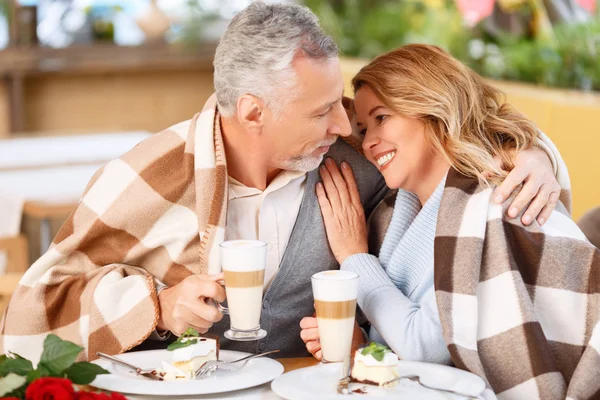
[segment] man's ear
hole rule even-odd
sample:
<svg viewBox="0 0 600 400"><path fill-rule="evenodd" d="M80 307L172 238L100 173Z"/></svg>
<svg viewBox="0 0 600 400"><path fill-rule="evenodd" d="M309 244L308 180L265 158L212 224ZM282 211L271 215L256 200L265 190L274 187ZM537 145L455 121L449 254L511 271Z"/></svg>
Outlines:
<svg viewBox="0 0 600 400"><path fill-rule="evenodd" d="M247 94L240 97L237 102L237 114L239 123L244 127L246 131L252 134L261 134L265 116L265 103L259 98L249 94Z"/></svg>

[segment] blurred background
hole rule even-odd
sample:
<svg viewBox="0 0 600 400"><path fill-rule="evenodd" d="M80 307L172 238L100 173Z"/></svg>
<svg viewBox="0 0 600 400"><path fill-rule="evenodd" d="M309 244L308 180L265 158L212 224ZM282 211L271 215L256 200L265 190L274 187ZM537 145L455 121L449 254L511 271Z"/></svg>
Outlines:
<svg viewBox="0 0 600 400"><path fill-rule="evenodd" d="M119 156L149 135L193 116L212 92L212 59L217 41L232 17L252 0L0 0L0 310L24 270L44 252L61 224L75 206L92 173L108 161ZM600 218L588 213L600 204L600 158L597 154L600 143L600 4L595 0L297 0L311 8L342 49L342 66L347 89L354 74L374 56L407 43L428 43L442 46L505 92L509 101L537 123L558 147L569 168L573 189L573 217L591 230L600 229Z"/></svg>

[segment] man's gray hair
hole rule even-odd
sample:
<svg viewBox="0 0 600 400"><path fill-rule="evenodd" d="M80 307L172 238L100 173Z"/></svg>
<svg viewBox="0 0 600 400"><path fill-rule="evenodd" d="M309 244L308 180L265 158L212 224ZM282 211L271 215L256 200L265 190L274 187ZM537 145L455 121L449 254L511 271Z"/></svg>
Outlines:
<svg viewBox="0 0 600 400"><path fill-rule="evenodd" d="M292 65L293 57L299 52L311 59L319 60L337 57L339 50L333 39L323 31L319 24L318 19L307 7L295 4L266 4L262 2L255 2L243 10L234 17L226 30L217 47L214 59L214 84L220 113L226 117L233 116L236 112L237 101L241 95L250 94L262 98L278 117L290 100L299 95L297 88L297 77Z"/></svg>

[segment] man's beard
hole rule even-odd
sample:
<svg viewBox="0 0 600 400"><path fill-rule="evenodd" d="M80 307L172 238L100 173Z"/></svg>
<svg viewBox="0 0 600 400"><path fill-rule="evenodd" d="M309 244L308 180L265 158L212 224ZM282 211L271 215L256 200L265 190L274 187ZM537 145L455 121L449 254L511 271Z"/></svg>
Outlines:
<svg viewBox="0 0 600 400"><path fill-rule="evenodd" d="M318 144L312 149L306 153L302 155L286 159L282 159L278 162L281 165L282 169L289 170L307 172L311 171L317 168L322 162L325 153L317 156L312 155L312 153L321 147L330 146L334 144L337 139L337 137L332 141L322 142Z"/></svg>

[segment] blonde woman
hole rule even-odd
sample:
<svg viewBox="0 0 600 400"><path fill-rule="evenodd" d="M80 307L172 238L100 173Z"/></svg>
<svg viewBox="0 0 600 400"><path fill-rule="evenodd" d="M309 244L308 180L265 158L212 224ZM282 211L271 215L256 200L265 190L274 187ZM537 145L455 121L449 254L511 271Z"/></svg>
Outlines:
<svg viewBox="0 0 600 400"><path fill-rule="evenodd" d="M330 159L321 170L323 184L316 187L330 245L342 269L354 271L360 275L358 303L371 324L370 340L386 343L403 359L453 364L481 375L489 385L488 396L493 399L494 392L521 399L564 399L567 392L573 398L590 398L600 386L594 375L600 365L600 340L591 334L597 322L599 279L600 255L571 220L567 208L570 194L564 190L560 202L547 221L535 221L526 227L520 218L506 216L510 198L501 206L492 201L493 188L506 174L493 160L498 156L509 170L512 165L511 153L529 148L539 135L533 123L500 99L500 93L472 71L436 46L409 45L378 57L360 71L354 80L356 124L364 138L362 146L366 157L379 169L389 187L398 191L394 200L382 202L374 214L372 224L387 229L376 256L368 254L367 228L351 169L343 162L340 171ZM318 337L314 337L316 319L306 317L302 322L307 349L315 355L319 349ZM390 215L384 226L377 220Z"/></svg>

